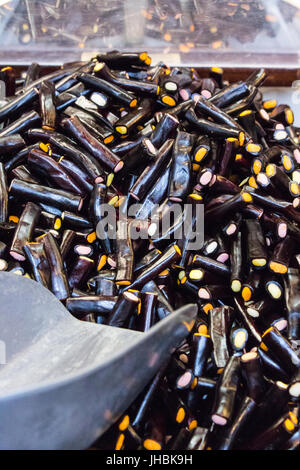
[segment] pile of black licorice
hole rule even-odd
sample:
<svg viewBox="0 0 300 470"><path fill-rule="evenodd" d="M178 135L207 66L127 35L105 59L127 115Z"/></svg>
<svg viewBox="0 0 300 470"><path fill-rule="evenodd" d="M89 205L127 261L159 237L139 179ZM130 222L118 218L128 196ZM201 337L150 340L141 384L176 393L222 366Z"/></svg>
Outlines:
<svg viewBox="0 0 300 470"><path fill-rule="evenodd" d="M191 333L120 419L92 447L101 449L196 450L214 449L299 449L300 435L298 424L300 387L298 342L300 337L300 255L297 245L300 240L300 129L294 126L293 110L275 100L264 101L259 88L265 78L264 70L255 71L246 81L229 84L224 81L222 68L212 68L207 78L192 68L168 67L162 63L152 67L148 53L123 53L115 51L99 55L88 63L70 63L43 77L38 64L31 64L24 79L17 79L11 66L1 70L0 79L5 82L7 95L0 107L0 269L32 278L53 292L74 316L81 320L145 331L183 305L192 302L198 304L198 317ZM113 208L117 216L116 227L112 231L102 210L104 205ZM204 241L195 248L194 237L203 230L200 207L204 206ZM171 223L163 224L169 214ZM144 236L134 237L138 230Z"/></svg>

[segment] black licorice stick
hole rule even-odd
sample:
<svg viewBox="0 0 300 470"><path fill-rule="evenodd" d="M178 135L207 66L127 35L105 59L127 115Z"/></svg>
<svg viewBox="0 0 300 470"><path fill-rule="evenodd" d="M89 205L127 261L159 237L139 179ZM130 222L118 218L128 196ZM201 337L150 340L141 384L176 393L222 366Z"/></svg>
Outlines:
<svg viewBox="0 0 300 470"><path fill-rule="evenodd" d="M24 139L18 134L13 134L15 135L12 135L0 137L0 155L4 155L13 153L22 149L26 146Z"/></svg>
<svg viewBox="0 0 300 470"><path fill-rule="evenodd" d="M117 288L113 280L111 280L98 275L88 280L88 284L90 287L93 283L94 284L95 295L112 296L116 296L117 294Z"/></svg>
<svg viewBox="0 0 300 470"><path fill-rule="evenodd" d="M162 404L155 403L157 404L149 417L145 431L143 442L143 448L147 450L159 450L159 451L163 450L165 446L167 421L166 411Z"/></svg>
<svg viewBox="0 0 300 470"><path fill-rule="evenodd" d="M240 192L240 188L234 183L225 177L219 174L212 178L212 179L209 184L209 188L210 192L214 193L214 195L221 194L230 194L235 195L239 193Z"/></svg>
<svg viewBox="0 0 300 470"><path fill-rule="evenodd" d="M89 220L84 217L80 216L79 215L69 211L64 211L61 215L63 226L77 230L91 231L93 229L93 225Z"/></svg>
<svg viewBox="0 0 300 470"><path fill-rule="evenodd" d="M199 113L211 118L217 123L224 124L229 127L235 128L241 130L241 128L237 121L236 121L217 106L213 102L206 99L202 96L199 96L196 102L195 109Z"/></svg>
<svg viewBox="0 0 300 470"><path fill-rule="evenodd" d="M160 273L170 266L173 263L179 259L181 255L180 249L176 245L172 245L164 251L161 255L142 270L137 277L130 286L131 289L138 289L148 282L156 277Z"/></svg>
<svg viewBox="0 0 300 470"><path fill-rule="evenodd" d="M196 164L200 164L203 160L207 158L211 149L211 142L208 136L198 136L193 151L193 159Z"/></svg>
<svg viewBox="0 0 300 470"><path fill-rule="evenodd" d="M193 375L190 369L187 369L185 364L176 355L171 358L166 375L167 382L171 389L176 390L174 389L181 390L187 388L191 386L191 380L193 379Z"/></svg>
<svg viewBox="0 0 300 470"><path fill-rule="evenodd" d="M257 87L261 86L267 77L267 74L264 68L262 68L254 71L248 78L246 82L249 84L250 84Z"/></svg>
<svg viewBox="0 0 300 470"><path fill-rule="evenodd" d="M233 238L231 248L230 262L231 270L231 290L236 293L240 291L242 286L243 276L243 261L242 238L242 233L238 232L235 238Z"/></svg>
<svg viewBox="0 0 300 470"><path fill-rule="evenodd" d="M122 104L131 108L137 107L137 100L135 96L116 85L97 77L84 73L78 75L78 80L82 82L87 86L92 89L94 89L106 93L106 94Z"/></svg>
<svg viewBox="0 0 300 470"><path fill-rule="evenodd" d="M202 200L201 195L199 198L197 194L190 194L187 199L187 203L192 204L192 210L191 219L187 230L182 234L182 238L180 246L182 254L181 258L178 264L180 267L184 267L187 263L190 256L191 250L194 246L192 244L197 234L199 235L199 227L201 227L201 211L198 211L197 203L201 204Z"/></svg>
<svg viewBox="0 0 300 470"><path fill-rule="evenodd" d="M295 252L295 243L293 239L288 235L283 239L283 240L276 244L271 255L269 263L269 268L272 272L280 274L286 274L289 267L290 263L292 257Z"/></svg>
<svg viewBox="0 0 300 470"><path fill-rule="evenodd" d="M298 223L300 223L300 213L294 209L293 205L289 202L271 197L272 196L265 196L257 192L252 190L252 188L249 188L249 192L251 192L251 195L254 201L257 205L272 211L285 215L289 219Z"/></svg>
<svg viewBox="0 0 300 470"><path fill-rule="evenodd" d="M220 221L227 215L237 211L243 208L249 203L253 201L252 193L251 195L250 192L243 191L233 196L225 195L220 196L210 201L210 204L207 204L205 208L205 216L208 220L210 219L215 221L219 219Z"/></svg>
<svg viewBox="0 0 300 470"><path fill-rule="evenodd" d="M287 325L287 321L285 316L285 312L282 311L281 306L278 308L277 306L270 297L263 297L263 298L252 303L247 306L247 312L254 320L256 325L263 331L266 327L271 326L275 326L279 330L285 329Z"/></svg>
<svg viewBox="0 0 300 470"><path fill-rule="evenodd" d="M167 107L156 113L157 118L159 119L166 113L176 118L183 117L185 113L189 108L193 108L194 106L194 102L193 100L189 100L180 103L177 105L173 107Z"/></svg>
<svg viewBox="0 0 300 470"><path fill-rule="evenodd" d="M152 101L148 99L143 99L139 106L126 114L117 121L114 126L116 132L122 136L125 136L143 122L150 116L152 108Z"/></svg>
<svg viewBox="0 0 300 470"><path fill-rule="evenodd" d="M38 125L40 125L41 121L39 114L35 111L30 111L23 114L16 120L15 120L5 127L0 131L0 137L8 136L16 134L22 134L29 129Z"/></svg>
<svg viewBox="0 0 300 470"><path fill-rule="evenodd" d="M212 416L212 421L216 424L222 426L226 425L228 421L232 420L233 415L238 386L240 370L240 356L233 355L228 360L224 370L218 382Z"/></svg>
<svg viewBox="0 0 300 470"><path fill-rule="evenodd" d="M38 222L41 210L39 206L31 202L28 202L25 207L19 220L13 239L10 250L10 255L15 259L21 261L25 260L24 250L23 252L24 245L32 241L32 235L35 227Z"/></svg>
<svg viewBox="0 0 300 470"><path fill-rule="evenodd" d="M282 104L282 105L277 106L272 110L270 114L270 118L275 120L276 121L281 123L285 126L289 126L293 125L294 121L294 114L290 107L287 105Z"/></svg>
<svg viewBox="0 0 300 470"><path fill-rule="evenodd" d="M70 291L67 278L60 251L56 241L49 231L48 233L42 236L40 240L44 247L50 270L51 286L51 290L56 297L60 300L64 300L69 297Z"/></svg>
<svg viewBox="0 0 300 470"><path fill-rule="evenodd" d="M86 148L94 157L100 164L113 171L117 172L121 170L124 164L112 151L93 136L86 128L76 116L72 116L72 117L64 119L62 122L62 126L72 134L76 140Z"/></svg>
<svg viewBox="0 0 300 470"><path fill-rule="evenodd" d="M193 432L197 425L197 421L194 420L190 425L191 429L187 428L189 427L179 429L179 432L170 439L167 444L167 449L172 451L177 450L185 449L191 438L192 438Z"/></svg>
<svg viewBox="0 0 300 470"><path fill-rule="evenodd" d="M16 224L11 222L0 222L0 231L1 241L5 242L6 243L10 243L13 233L15 232Z"/></svg>
<svg viewBox="0 0 300 470"><path fill-rule="evenodd" d="M87 173L74 163L70 160L67 159L63 157L62 156L58 162L58 163L66 172L77 184L82 190L82 193L87 193L87 194L91 193L91 192L93 188L92 182Z"/></svg>
<svg viewBox="0 0 300 470"><path fill-rule="evenodd" d="M75 109L79 112L81 117L85 116L85 119L91 118L97 125L101 125L105 129L109 129L113 130L112 124L109 119L99 112L99 107L100 109L104 106L98 104L99 102L98 94L92 93L88 99L84 94L80 94L75 101L74 106L70 105L70 109ZM65 109L65 113L68 111ZM103 98L103 95L100 96Z"/></svg>
<svg viewBox="0 0 300 470"><path fill-rule="evenodd" d="M259 221L252 219L247 219L245 222L247 238L247 250L249 265L257 269L266 267L267 261L267 252L263 232Z"/></svg>
<svg viewBox="0 0 300 470"><path fill-rule="evenodd" d="M160 205L167 196L168 192L168 184L170 176L171 166L171 161L170 161L155 184L150 188L148 192L141 202L137 212L136 213L136 217L143 220L148 218L152 211L156 205Z"/></svg>
<svg viewBox="0 0 300 470"><path fill-rule="evenodd" d="M42 127L48 129L54 129L56 124L56 119L55 96L55 86L53 82L47 81L42 81L39 92L40 108L42 119Z"/></svg>
<svg viewBox="0 0 300 470"><path fill-rule="evenodd" d="M247 395L257 403L260 403L264 398L266 387L266 382L264 378L262 366L260 358L258 352L253 351L243 354L241 357L241 364L242 374L246 382L247 391Z"/></svg>
<svg viewBox="0 0 300 470"><path fill-rule="evenodd" d="M2 162L0 162L0 222L3 223L7 221L8 213L8 194L7 181L7 177L5 171L4 166Z"/></svg>
<svg viewBox="0 0 300 470"><path fill-rule="evenodd" d="M212 350L213 345L211 339L210 335L206 334L198 333L194 333L192 340L191 355L190 359L193 373L194 377L203 377L205 374L206 365Z"/></svg>
<svg viewBox="0 0 300 470"><path fill-rule="evenodd" d="M134 255L132 245L128 220L124 220L120 219L117 223L116 243L117 257L117 272L115 280L116 284L123 286L130 285L133 277L133 271Z"/></svg>
<svg viewBox="0 0 300 470"><path fill-rule="evenodd" d="M179 124L177 117L169 113L165 113L158 122L155 127L150 137L151 142L157 149L161 147L166 140L170 138L174 138L176 134L176 129L178 128Z"/></svg>
<svg viewBox="0 0 300 470"><path fill-rule="evenodd" d="M106 323L108 326L124 327L128 321L130 317L134 312L138 305L139 301L137 296L131 292L126 291L119 295L118 299L112 311L108 316Z"/></svg>
<svg viewBox="0 0 300 470"><path fill-rule="evenodd" d="M193 258L192 262L193 266L197 267L197 266L202 268L208 271L221 276L224 277L229 277L231 272L229 267L223 263L217 261L211 258L203 256L196 254Z"/></svg>
<svg viewBox="0 0 300 470"><path fill-rule="evenodd" d="M198 291L198 295L201 300L207 300L207 301L215 299L219 299L223 301L226 299L230 298L232 294L231 293L229 289L224 289L224 286L220 284L212 285L214 284L211 284L207 285L202 285Z"/></svg>
<svg viewBox="0 0 300 470"><path fill-rule="evenodd" d="M163 169L167 164L169 160L172 147L174 142L172 139L168 139L162 146L159 150L156 156L154 161L147 166L130 189L131 196L140 201L146 194L149 188L153 183L161 174Z"/></svg>
<svg viewBox="0 0 300 470"><path fill-rule="evenodd" d="M219 108L224 108L246 97L250 94L251 90L253 89L253 85L249 83L240 81L239 82L229 85L225 87L217 93L212 96L209 100L216 106L221 107Z"/></svg>
<svg viewBox="0 0 300 470"><path fill-rule="evenodd" d="M26 91L19 96L16 96L5 105L1 107L0 114L0 122L2 122L9 118L13 117L16 114L22 110L27 108L37 99L38 95L38 91L34 88Z"/></svg>
<svg viewBox="0 0 300 470"><path fill-rule="evenodd" d="M297 183L293 182L286 172L284 171L278 166L273 163L271 163L266 166L266 173L270 179L271 184L275 185L277 191L277 195L279 191L279 194L283 197L287 199L291 199L291 197L295 197L299 195L299 188Z"/></svg>
<svg viewBox="0 0 300 470"><path fill-rule="evenodd" d="M273 447L277 448L288 440L298 427L297 426L298 422L296 417L291 411L285 414L267 429L253 438L253 439L244 446L248 450L262 450L267 448L271 445Z"/></svg>
<svg viewBox="0 0 300 470"><path fill-rule="evenodd" d="M199 182L200 186L205 186L209 184L213 179L214 178L214 174L217 173L219 167L220 151L220 145L218 141L211 139L210 142L210 151L209 158L206 159L205 164L201 172L201 177L199 178ZM204 177L202 176L204 173Z"/></svg>
<svg viewBox="0 0 300 470"><path fill-rule="evenodd" d="M171 314L173 310L173 307L170 302L170 299L168 299L154 281L150 281L146 283L145 283L141 290L143 292L152 291L150 292L155 292L158 296L158 298L156 306L157 317L159 321Z"/></svg>
<svg viewBox="0 0 300 470"><path fill-rule="evenodd" d="M35 280L50 290L50 271L48 262L44 248L43 243L32 242L34 243L28 243L24 245L23 249L27 259L30 264L32 268L32 272Z"/></svg>
<svg viewBox="0 0 300 470"><path fill-rule="evenodd" d="M224 111L228 114L233 117L237 116L243 111L247 109L251 106L254 101L256 97L258 92L258 88L256 87L251 87L250 94L249 92L248 96L223 108Z"/></svg>
<svg viewBox="0 0 300 470"><path fill-rule="evenodd" d="M262 336L262 341L276 361L278 361L282 366L287 374L291 377L296 373L300 366L300 359L290 343L276 328L272 327L266 330Z"/></svg>
<svg viewBox="0 0 300 470"><path fill-rule="evenodd" d="M80 109L70 106L64 110L64 114L69 117L75 116L78 117L81 122L94 137L102 141L106 144L110 143L114 140L113 129L109 126L106 125L101 122L100 124L93 116L86 112Z"/></svg>
<svg viewBox="0 0 300 470"><path fill-rule="evenodd" d="M127 170L131 173L136 174L140 168L144 167L152 161L154 161L155 155L157 154L157 150L154 147L151 142L148 138L143 138L137 147L130 150L127 154L123 156L124 169L122 173L124 174Z"/></svg>
<svg viewBox="0 0 300 470"><path fill-rule="evenodd" d="M277 277L276 279L276 275L269 272L265 272L264 277L264 282L265 288L268 293L272 299L277 300L277 301L281 299L283 294L283 288L279 278Z"/></svg>
<svg viewBox="0 0 300 470"><path fill-rule="evenodd" d="M23 88L27 88L33 82L39 78L40 72L40 65L37 63L33 62L27 69L25 78Z"/></svg>
<svg viewBox="0 0 300 470"><path fill-rule="evenodd" d="M151 237L152 242L158 249L162 250L173 241L176 241L182 236L180 234L183 229L183 225L188 215L187 208L180 205L177 203L167 198L159 207L155 213L154 223L149 226L148 233ZM179 249L183 241L178 240ZM171 222L166 224L165 222L171 220ZM173 221L171 219L173 214Z"/></svg>
<svg viewBox="0 0 300 470"><path fill-rule="evenodd" d="M293 268L289 268L285 277L284 276L285 293L284 291L285 298L285 302L287 311L288 327L288 340L299 340L300 336L300 282L299 269Z"/></svg>
<svg viewBox="0 0 300 470"><path fill-rule="evenodd" d="M241 322L247 330L256 343L260 343L261 341L261 334L256 325L254 320L251 316L247 311L243 302L240 298L236 297L234 299L235 304L237 308L236 310L237 314L237 318L239 318Z"/></svg>
<svg viewBox="0 0 300 470"><path fill-rule="evenodd" d="M94 70L95 75L122 88L131 92L139 94L143 94L158 95L159 91L159 86L155 83L151 81L134 80L125 78L118 76L112 71L109 68L107 64L99 62L95 65Z"/></svg>
<svg viewBox="0 0 300 470"><path fill-rule="evenodd" d="M56 111L58 112L62 112L67 108L70 106L75 105L78 99L78 95L80 97L84 97L90 93L90 90L84 88L84 86L82 83L78 83L77 87L81 87L82 88L78 90L73 87L72 89L68 90L68 92L64 92L57 96L56 97Z"/></svg>
<svg viewBox="0 0 300 470"><path fill-rule="evenodd" d="M58 148L61 154L68 157L72 161L86 171L93 181L99 182L103 181L103 171L98 163L95 158L79 148L72 140L65 136L56 132L49 131L37 129L30 129L27 136L37 138L40 140L45 140L55 147Z"/></svg>
<svg viewBox="0 0 300 470"><path fill-rule="evenodd" d="M155 260L159 257L160 253L160 251L155 248L154 248L150 250L135 264L134 271L135 275L139 275L137 274L143 269L151 262Z"/></svg>
<svg viewBox="0 0 300 470"><path fill-rule="evenodd" d="M213 345L213 353L215 362L218 367L225 367L230 356L229 341L229 334L231 329L233 318L233 309L229 306L224 306L220 307L211 309L209 313L210 317L210 334Z"/></svg>
<svg viewBox="0 0 300 470"><path fill-rule="evenodd" d="M236 147L237 141L236 139L232 138L227 138L225 141L220 158L219 168L218 172L220 176L227 177L229 173L231 164L233 163L234 159L234 151Z"/></svg>
<svg viewBox="0 0 300 470"><path fill-rule="evenodd" d="M297 431L293 433L291 437L280 446L280 450L299 450L300 446L300 429L297 430Z"/></svg>
<svg viewBox="0 0 300 470"><path fill-rule="evenodd" d="M224 436L221 442L218 446L218 450L232 450L238 447L239 440L242 440L244 432L249 423L252 420L257 408L256 402L250 396L244 397L236 415L234 417L232 424L225 431Z"/></svg>
<svg viewBox="0 0 300 470"><path fill-rule="evenodd" d="M256 421L256 435L266 429L276 421L284 413L288 411L288 404L290 397L288 391L288 387L287 383L283 382L282 379L278 380L275 379L273 383L270 384L265 394L264 398L259 405L257 409L256 417L254 419L254 424Z"/></svg>
<svg viewBox="0 0 300 470"><path fill-rule="evenodd" d="M55 83L62 79L66 76L75 71L78 66L76 67L72 66L67 68L60 68L43 76L38 78L34 81L30 83L29 87L24 87L16 92L16 96L21 96L26 93L35 89L38 91L40 87L42 82L46 80L51 81Z"/></svg>
<svg viewBox="0 0 300 470"><path fill-rule="evenodd" d="M147 331L154 325L156 318L156 307L158 296L155 292L141 292L141 309L137 316L137 323L140 331Z"/></svg>
<svg viewBox="0 0 300 470"><path fill-rule="evenodd" d="M180 202L186 197L190 189L192 175L191 172L191 160L190 156L194 141L194 135L185 132L179 131L175 140L173 148L172 159L169 183L169 199Z"/></svg>
<svg viewBox="0 0 300 470"><path fill-rule="evenodd" d="M226 125L222 124L213 123L213 122L202 118L198 118L194 110L190 109L184 114L186 118L189 122L197 131L207 135L211 136L216 139L233 138L238 139L239 143L243 145L245 138L244 132L239 129L230 127Z"/></svg>
<svg viewBox="0 0 300 470"><path fill-rule="evenodd" d="M39 148L39 144L34 144L32 145L24 148L17 153L16 153L7 160L4 164L5 169L8 174L10 171L18 166L24 162L25 162L27 156L30 150L34 148Z"/></svg>
<svg viewBox="0 0 300 470"><path fill-rule="evenodd" d="M93 190L91 194L90 202L90 206L91 216L96 230L97 236L100 240L101 245L107 255L113 252L113 240L110 239L108 231L106 226L102 222L105 217L105 213L103 213L103 209L106 199L107 189L105 185L101 184L95 184Z"/></svg>
<svg viewBox="0 0 300 470"><path fill-rule="evenodd" d="M68 281L70 289L78 288L82 287L85 281L92 270L94 265L94 260L85 256L78 256L70 272L68 277Z"/></svg>
<svg viewBox="0 0 300 470"><path fill-rule="evenodd" d="M46 211L42 211L40 214L39 225L43 228L47 228L55 230L59 230L61 227L61 218L54 214L50 213Z"/></svg>
<svg viewBox="0 0 300 470"><path fill-rule="evenodd" d="M63 210L69 210L80 211L82 204L82 198L69 192L48 187L35 184L31 184L17 179L13 179L10 186L9 190L11 194L26 201L33 201L48 204Z"/></svg>
<svg viewBox="0 0 300 470"><path fill-rule="evenodd" d="M91 313L97 315L103 315L106 317L111 313L115 306L117 302L118 296L88 295L87 296L71 297L67 298L66 303L66 307L76 318L80 319L84 318L87 314Z"/></svg>
<svg viewBox="0 0 300 470"><path fill-rule="evenodd" d="M78 195L81 196L83 195L83 191L73 179L64 170L54 159L40 150L36 149L32 149L28 155L27 161L29 165L30 169L45 176L57 187Z"/></svg>
<svg viewBox="0 0 300 470"><path fill-rule="evenodd" d="M121 52L116 50L109 52L97 54L96 58L100 62L104 62L111 67L116 69L129 67L134 66L144 66L148 60L149 56L148 56L147 52Z"/></svg>
<svg viewBox="0 0 300 470"><path fill-rule="evenodd" d="M250 109L246 109L246 110L240 113L238 117L238 121L248 134L251 135L251 136L255 143L257 140L257 133L256 124L255 117L256 119L255 113L254 111Z"/></svg>
<svg viewBox="0 0 300 470"><path fill-rule="evenodd" d="M254 158L251 165L253 173L256 174L264 170L267 164L277 160L282 154L282 148L279 146L273 146L268 148L258 155L254 157Z"/></svg>
<svg viewBox="0 0 300 470"><path fill-rule="evenodd" d="M284 239L287 234L288 230L289 222L283 218L275 214L271 213L264 213L262 219L262 224L264 228L276 234L279 239Z"/></svg>
<svg viewBox="0 0 300 470"><path fill-rule="evenodd" d="M260 271L251 267L250 268L246 276L245 275L245 280L242 286L241 295L244 301L249 301L255 299L259 295L262 283L262 277Z"/></svg>

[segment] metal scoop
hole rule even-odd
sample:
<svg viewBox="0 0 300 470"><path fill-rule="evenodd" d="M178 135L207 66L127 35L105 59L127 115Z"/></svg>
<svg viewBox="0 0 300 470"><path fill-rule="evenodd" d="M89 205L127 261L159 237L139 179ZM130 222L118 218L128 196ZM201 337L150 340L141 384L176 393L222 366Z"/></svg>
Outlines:
<svg viewBox="0 0 300 470"><path fill-rule="evenodd" d="M108 428L128 407L151 379L166 359L187 335L193 325L197 310L196 304L190 304L174 312L145 333L80 321L71 315L53 294L36 282L21 276L1 272L0 277L0 363L6 362L0 366L0 449L85 449Z"/></svg>

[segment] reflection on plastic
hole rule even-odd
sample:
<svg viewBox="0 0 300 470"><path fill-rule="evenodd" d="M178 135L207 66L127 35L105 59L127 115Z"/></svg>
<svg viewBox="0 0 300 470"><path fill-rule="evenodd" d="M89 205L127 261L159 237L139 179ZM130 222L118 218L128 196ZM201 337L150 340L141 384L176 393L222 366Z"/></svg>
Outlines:
<svg viewBox="0 0 300 470"><path fill-rule="evenodd" d="M3 63L9 60L15 63L36 61L40 63L56 64L81 57L82 52L113 50L111 49L145 50L163 60L165 55L174 55L175 63L169 61L169 65L185 64L210 66L215 64L222 66L258 66L263 65L297 67L297 55L300 49L300 0L237 0L233 2L218 0L140 0L91 0L87 1L57 0L0 0L0 34L2 47L0 59Z"/></svg>

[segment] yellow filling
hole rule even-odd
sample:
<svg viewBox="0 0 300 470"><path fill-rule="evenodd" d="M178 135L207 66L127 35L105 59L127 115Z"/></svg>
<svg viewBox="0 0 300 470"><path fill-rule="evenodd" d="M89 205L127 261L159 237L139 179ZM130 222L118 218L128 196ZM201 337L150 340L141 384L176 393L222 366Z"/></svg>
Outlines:
<svg viewBox="0 0 300 470"><path fill-rule="evenodd" d="M144 442L144 448L148 450L161 450L161 446L157 441L150 439L146 439Z"/></svg>
<svg viewBox="0 0 300 470"><path fill-rule="evenodd" d="M196 152L195 157L194 156L196 162L200 162L205 156L207 153L207 149L205 148L201 148Z"/></svg>
<svg viewBox="0 0 300 470"><path fill-rule="evenodd" d="M172 107L176 105L176 103L174 99L170 96L166 95L167 96L163 96L162 101L164 104L168 104L167 105Z"/></svg>

